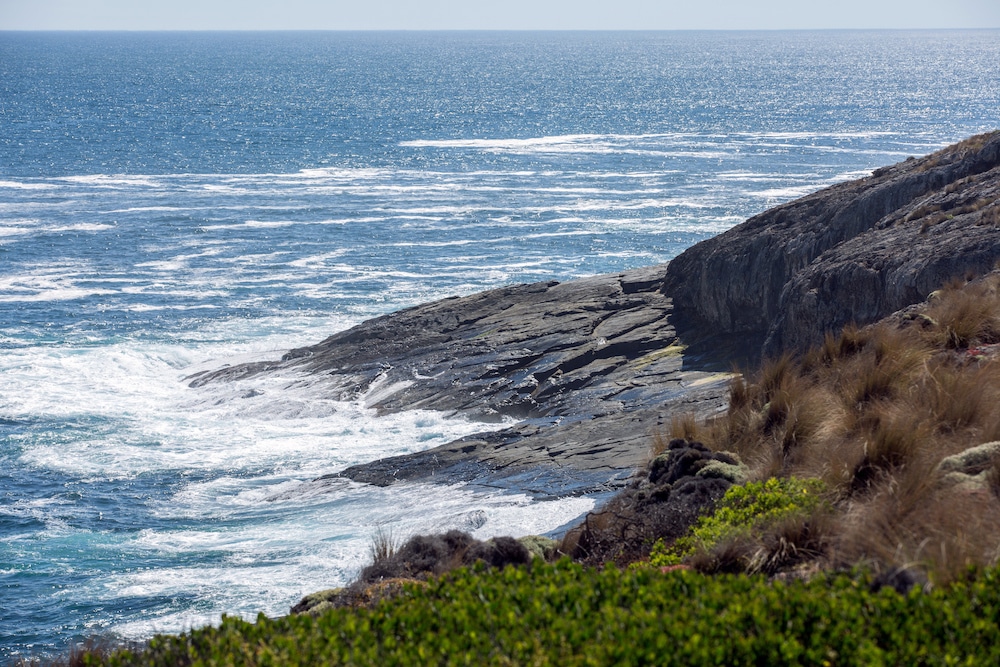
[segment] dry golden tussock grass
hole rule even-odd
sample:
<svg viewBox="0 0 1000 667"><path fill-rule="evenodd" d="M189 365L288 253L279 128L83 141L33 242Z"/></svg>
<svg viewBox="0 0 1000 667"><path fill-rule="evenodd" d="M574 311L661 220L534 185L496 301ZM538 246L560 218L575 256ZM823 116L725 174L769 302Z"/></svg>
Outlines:
<svg viewBox="0 0 1000 667"><path fill-rule="evenodd" d="M824 557L843 565L868 559L893 567L920 565L935 581L950 581L970 565L986 565L997 559L1000 531L1000 460L982 476L956 486L954 476L947 481L937 467L944 458L1000 438L1000 348L1000 340L1000 274L994 273L979 281L951 283L935 293L921 312L866 328L849 327L798 358L787 356L764 363L754 375L732 381L728 413L703 424L687 417L673 420L670 436L698 440L717 451L737 452L757 480L775 476L817 477L826 482L834 512ZM731 562L741 547L729 544L725 562Z"/></svg>

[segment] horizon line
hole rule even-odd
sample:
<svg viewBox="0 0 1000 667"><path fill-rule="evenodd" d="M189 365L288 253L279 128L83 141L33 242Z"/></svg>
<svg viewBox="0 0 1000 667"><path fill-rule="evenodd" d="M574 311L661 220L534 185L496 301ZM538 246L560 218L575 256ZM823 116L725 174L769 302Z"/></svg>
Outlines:
<svg viewBox="0 0 1000 667"><path fill-rule="evenodd" d="M894 32L999 31L999 26L956 27L839 27L743 28L8 28L0 27L0 33L349 33L514 33L657 33L700 32L758 33L765 32Z"/></svg>

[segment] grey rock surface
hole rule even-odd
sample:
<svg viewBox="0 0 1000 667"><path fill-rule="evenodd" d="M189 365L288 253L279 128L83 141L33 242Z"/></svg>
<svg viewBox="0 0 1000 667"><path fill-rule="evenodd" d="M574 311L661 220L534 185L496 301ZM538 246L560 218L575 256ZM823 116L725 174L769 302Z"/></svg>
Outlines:
<svg viewBox="0 0 1000 667"><path fill-rule="evenodd" d="M674 298L676 321L681 330L726 335L761 346L764 354L774 355L788 349L801 349L851 322L865 325L921 300L951 277L989 271L1000 258L1000 229L997 200L1000 175L1000 132L977 136L933 154L876 170L871 177L840 184L762 213L716 237L691 247L669 264L663 290Z"/></svg>
<svg viewBox="0 0 1000 667"><path fill-rule="evenodd" d="M469 482L550 497L607 490L619 487L646 458L654 433L668 429L671 416L692 413L703 416L724 409L729 375L700 369L686 353L671 321L671 300L661 292L664 266L653 267L562 283L552 282L513 286L459 298L449 298L373 319L312 346L289 351L281 360L228 367L191 377L192 386L242 379L262 374L285 374L317 386L326 398L361 401L383 413L422 408L462 414L484 421L518 420L507 428L463 439L425 452L378 460L335 474L382 486L398 480Z"/></svg>

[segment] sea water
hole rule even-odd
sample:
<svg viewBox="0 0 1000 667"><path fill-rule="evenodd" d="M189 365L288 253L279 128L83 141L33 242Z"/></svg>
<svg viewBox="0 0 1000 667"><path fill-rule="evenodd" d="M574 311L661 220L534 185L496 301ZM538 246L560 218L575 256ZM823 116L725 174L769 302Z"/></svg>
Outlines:
<svg viewBox="0 0 1000 667"><path fill-rule="evenodd" d="M285 387L288 377L190 389L186 376L230 362L274 358L374 316L432 299L520 282L571 278L658 263L770 206L1000 125L1000 31L947 32L595 33L0 33L0 660L56 652L89 635L138 639L219 621L221 614L282 614L305 592L346 584L365 562L376 529L397 536L459 528L481 537L553 532L595 505L588 496L549 501L464 487L402 484L387 488L312 480L356 463L435 446L495 426L426 411L377 416L364 405Z"/></svg>

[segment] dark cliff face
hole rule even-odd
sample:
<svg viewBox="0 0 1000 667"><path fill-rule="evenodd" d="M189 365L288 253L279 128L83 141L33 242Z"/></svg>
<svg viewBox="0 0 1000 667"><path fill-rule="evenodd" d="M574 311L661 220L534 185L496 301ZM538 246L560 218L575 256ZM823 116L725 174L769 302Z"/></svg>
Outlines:
<svg viewBox="0 0 1000 667"><path fill-rule="evenodd" d="M823 334L852 322L869 323L920 300L951 277L989 271L1000 258L1000 132L976 136L928 156L876 170L871 177L834 186L761 214L721 235L690 248L669 264L663 291L673 297L676 317L695 332L734 336L770 356L787 349L800 349L822 339Z"/></svg>

